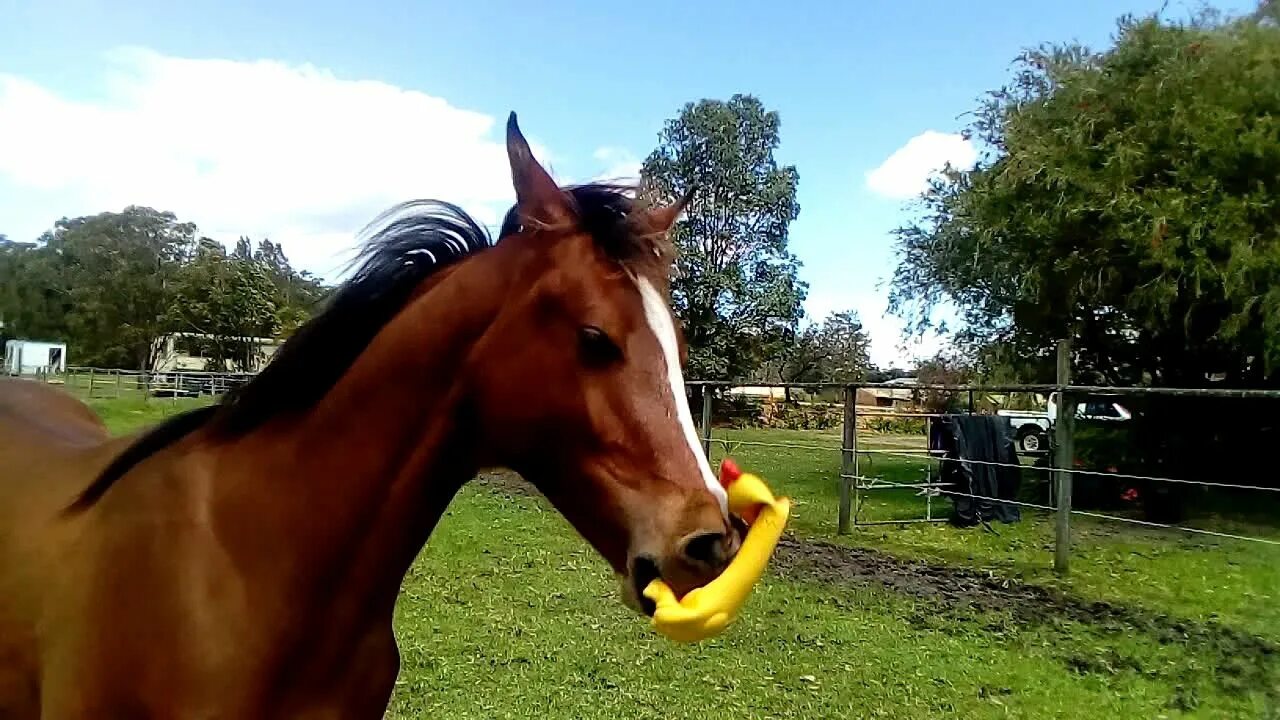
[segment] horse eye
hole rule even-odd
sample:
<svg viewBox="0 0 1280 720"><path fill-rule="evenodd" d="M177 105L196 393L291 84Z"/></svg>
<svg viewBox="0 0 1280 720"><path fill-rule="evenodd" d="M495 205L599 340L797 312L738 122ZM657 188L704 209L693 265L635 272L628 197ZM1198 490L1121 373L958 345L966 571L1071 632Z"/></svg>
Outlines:
<svg viewBox="0 0 1280 720"><path fill-rule="evenodd" d="M621 351L609 336L600 328L592 326L585 326L579 330L579 347L584 362L591 366L602 367L621 359Z"/></svg>

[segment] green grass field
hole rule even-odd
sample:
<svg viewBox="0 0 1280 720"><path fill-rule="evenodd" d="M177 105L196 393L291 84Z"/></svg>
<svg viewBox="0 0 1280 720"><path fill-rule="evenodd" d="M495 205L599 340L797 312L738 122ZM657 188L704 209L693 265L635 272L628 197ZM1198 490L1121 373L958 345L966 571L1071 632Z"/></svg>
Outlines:
<svg viewBox="0 0 1280 720"><path fill-rule="evenodd" d="M717 640L693 647L676 646L655 635L643 620L623 608L606 567L541 498L508 479L483 478L460 493L404 584L396 621L404 665L389 717L516 718L829 718L920 718L946 716L973 718L1280 718L1280 548L1076 519L1071 577L1059 580L1052 572L1052 520L1034 512L1015 525L995 525L998 535L943 524L862 528L847 536L835 535L839 438L831 433L734 431L716 435L737 442L824 446L820 451L743 444L729 447L736 459L797 500L793 532L738 623ZM131 431L193 402L128 398L91 401L115 431ZM863 511L870 518L902 518L922 512L921 501L901 490L877 493ZM1204 513L1191 524L1280 539L1276 525ZM862 471L901 482L920 478L918 461L878 457ZM866 443L904 443L904 438L865 438Z"/></svg>

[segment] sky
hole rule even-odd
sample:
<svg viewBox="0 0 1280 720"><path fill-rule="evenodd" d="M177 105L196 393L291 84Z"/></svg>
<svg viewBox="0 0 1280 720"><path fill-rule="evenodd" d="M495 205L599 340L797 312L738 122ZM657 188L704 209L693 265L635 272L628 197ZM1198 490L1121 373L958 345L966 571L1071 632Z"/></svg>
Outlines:
<svg viewBox="0 0 1280 720"><path fill-rule="evenodd" d="M886 314L888 281L895 265L892 230L913 217L912 199L943 164L971 165L977 150L958 134L983 94L1009 81L1012 61L1023 48L1070 40L1104 48L1124 12L1185 17L1198 5L1187 0L978 1L800 2L707 0L699 3L508 2L473 0L467 3L207 0L0 0L0 234L31 241L58 219L139 205L172 211L206 235L230 242L242 235L280 241L294 265L332 279L339 277L360 229L384 209L403 200L428 197L453 201L493 225L514 199L503 144L504 118L514 110L537 155L562 183L634 176L665 122L689 102L750 92L782 116L778 162L798 167L800 214L789 236L809 290L805 311L816 321L835 311L856 310L871 334L874 363L903 366L937 351L945 341L933 336L904 344L899 320ZM1252 2L1217 2L1227 12L1245 11Z"/></svg>

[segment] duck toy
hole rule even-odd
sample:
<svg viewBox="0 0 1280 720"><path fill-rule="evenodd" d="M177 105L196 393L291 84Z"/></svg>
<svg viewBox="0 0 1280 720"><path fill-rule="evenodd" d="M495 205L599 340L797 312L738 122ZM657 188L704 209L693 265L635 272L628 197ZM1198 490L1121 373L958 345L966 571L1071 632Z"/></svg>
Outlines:
<svg viewBox="0 0 1280 720"><path fill-rule="evenodd" d="M734 621L766 567L789 517L791 502L787 497L776 498L762 479L756 475L742 472L731 459L724 459L720 469L720 482L726 491L729 510L743 519L749 528L737 554L724 571L714 580L679 597L660 579L651 580L642 593L657 606L650 622L659 633L676 642L693 643L716 636Z"/></svg>

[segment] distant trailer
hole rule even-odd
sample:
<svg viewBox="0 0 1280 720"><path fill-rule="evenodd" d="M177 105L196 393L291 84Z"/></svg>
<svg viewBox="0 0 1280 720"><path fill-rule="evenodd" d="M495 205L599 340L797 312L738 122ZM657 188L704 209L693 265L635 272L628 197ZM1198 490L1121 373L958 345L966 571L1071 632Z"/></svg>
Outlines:
<svg viewBox="0 0 1280 720"><path fill-rule="evenodd" d="M5 343L4 364L4 374L16 376L61 373L65 372L67 364L66 343L25 340L10 340Z"/></svg>

